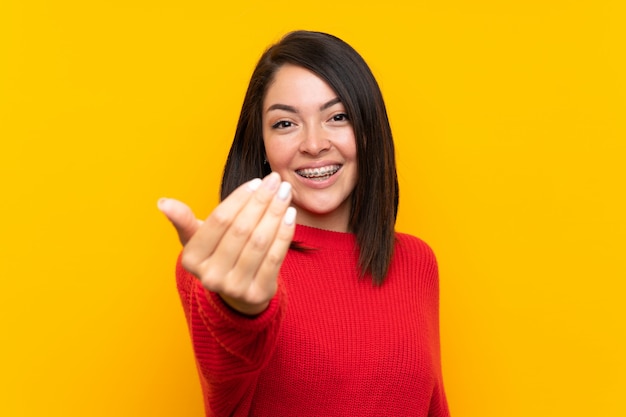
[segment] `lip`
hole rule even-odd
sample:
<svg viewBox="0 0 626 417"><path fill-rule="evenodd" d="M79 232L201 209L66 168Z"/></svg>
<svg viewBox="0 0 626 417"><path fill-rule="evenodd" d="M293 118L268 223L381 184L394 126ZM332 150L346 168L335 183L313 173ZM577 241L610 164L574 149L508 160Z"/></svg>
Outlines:
<svg viewBox="0 0 626 417"><path fill-rule="evenodd" d="M343 164L339 163L335 161L319 161L298 167L294 172L294 176L298 179L297 180L309 188L320 189L326 188L332 186L339 178L343 170ZM298 170L319 168L328 166L334 165L341 166L334 174L327 179L323 180L315 180L307 178L300 176L297 172Z"/></svg>

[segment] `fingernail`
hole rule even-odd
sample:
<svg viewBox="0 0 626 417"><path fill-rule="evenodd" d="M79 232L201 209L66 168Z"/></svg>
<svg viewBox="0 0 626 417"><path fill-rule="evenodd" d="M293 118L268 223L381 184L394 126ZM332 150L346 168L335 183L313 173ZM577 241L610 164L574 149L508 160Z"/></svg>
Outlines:
<svg viewBox="0 0 626 417"><path fill-rule="evenodd" d="M250 191L254 191L258 189L262 183L262 181L260 178L256 178L248 182L247 186Z"/></svg>
<svg viewBox="0 0 626 417"><path fill-rule="evenodd" d="M290 183L286 182L282 182L279 188L277 195L279 199L283 201L287 199L290 193L291 187Z"/></svg>
<svg viewBox="0 0 626 417"><path fill-rule="evenodd" d="M157 202L157 206L159 210L162 210L164 206L164 205L168 199L166 198L160 198Z"/></svg>
<svg viewBox="0 0 626 417"><path fill-rule="evenodd" d="M289 207L286 212L284 218L284 222L285 224L290 226L294 224L296 215L296 209L293 207Z"/></svg>

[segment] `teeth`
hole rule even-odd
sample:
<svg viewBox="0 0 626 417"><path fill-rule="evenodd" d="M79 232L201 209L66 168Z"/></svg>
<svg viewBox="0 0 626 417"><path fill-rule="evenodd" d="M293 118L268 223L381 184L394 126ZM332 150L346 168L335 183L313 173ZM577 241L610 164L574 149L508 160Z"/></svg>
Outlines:
<svg viewBox="0 0 626 417"><path fill-rule="evenodd" d="M340 165L332 165L328 166L319 168L308 169L304 169L296 171L299 175L305 177L305 178L321 180L328 178L334 174L340 169Z"/></svg>

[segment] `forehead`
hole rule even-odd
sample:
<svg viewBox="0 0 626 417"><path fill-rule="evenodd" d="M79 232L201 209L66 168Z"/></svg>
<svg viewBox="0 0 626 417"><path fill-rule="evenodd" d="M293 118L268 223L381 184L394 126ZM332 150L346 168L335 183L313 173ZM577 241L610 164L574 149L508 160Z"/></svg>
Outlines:
<svg viewBox="0 0 626 417"><path fill-rule="evenodd" d="M290 64L286 64L279 68L276 73L273 80L267 90L264 101L264 108L276 103L293 104L299 103L303 105L308 103L317 104L324 102L336 97L337 95L333 90L323 79L313 72L305 68Z"/></svg>

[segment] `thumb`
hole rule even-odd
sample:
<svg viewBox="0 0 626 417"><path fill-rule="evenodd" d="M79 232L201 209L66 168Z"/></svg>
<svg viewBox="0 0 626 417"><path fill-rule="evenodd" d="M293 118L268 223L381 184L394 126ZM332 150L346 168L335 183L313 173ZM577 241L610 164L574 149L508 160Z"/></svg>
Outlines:
<svg viewBox="0 0 626 417"><path fill-rule="evenodd" d="M190 208L186 204L174 199L162 198L158 200L157 205L159 209L169 220L173 225L177 231L179 239L184 247L198 229L203 222L197 219Z"/></svg>

